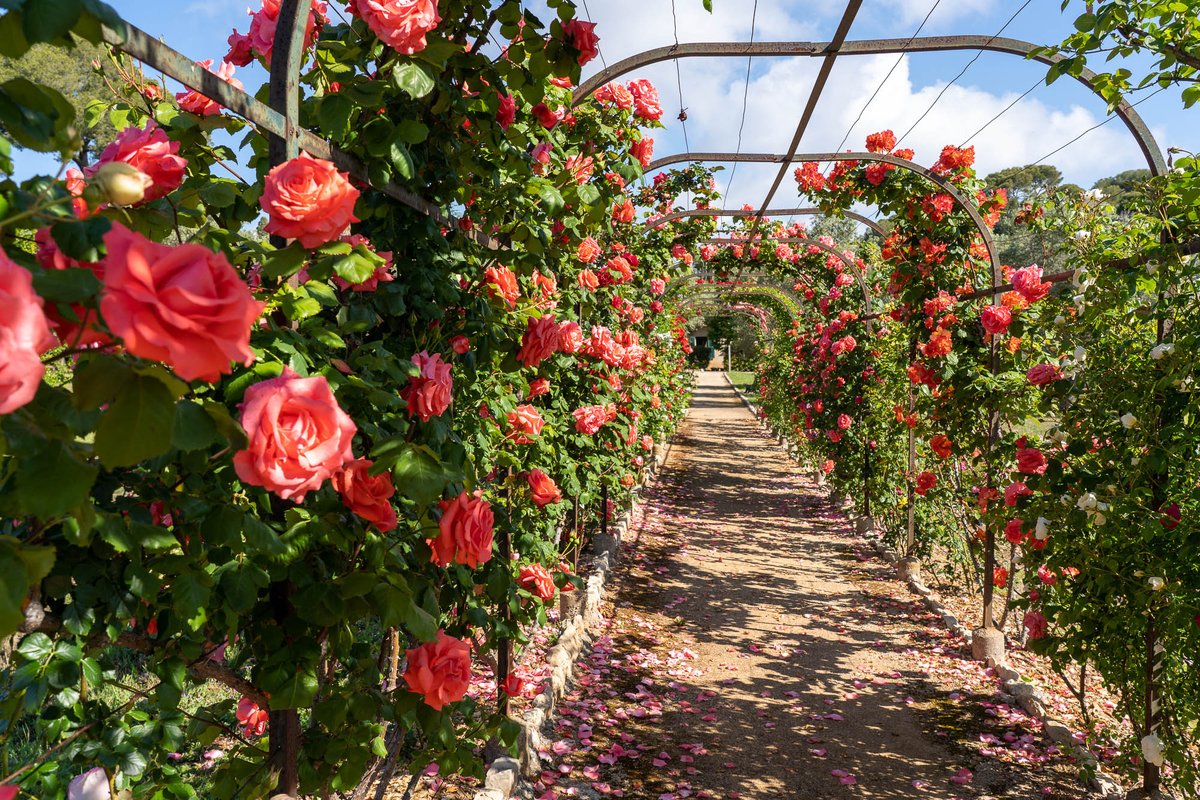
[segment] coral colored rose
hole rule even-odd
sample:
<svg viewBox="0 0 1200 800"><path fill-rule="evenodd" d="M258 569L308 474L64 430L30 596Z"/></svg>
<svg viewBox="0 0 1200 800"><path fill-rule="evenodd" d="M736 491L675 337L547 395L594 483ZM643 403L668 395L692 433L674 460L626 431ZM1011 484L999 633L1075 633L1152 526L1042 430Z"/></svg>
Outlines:
<svg viewBox="0 0 1200 800"><path fill-rule="evenodd" d="M441 20L436 0L351 0L349 7L351 13L363 20L379 39L402 55L413 55L427 47L426 34L435 29Z"/></svg>
<svg viewBox="0 0 1200 800"><path fill-rule="evenodd" d="M470 348L470 341L466 336L460 335L456 335L450 339L449 343L452 350L457 354L462 355L467 353Z"/></svg>
<svg viewBox="0 0 1200 800"><path fill-rule="evenodd" d="M558 326L553 315L547 315L542 317L529 319L522 341L522 345L516 357L521 364L527 367L536 367L544 360L552 355L558 350L559 342Z"/></svg>
<svg viewBox="0 0 1200 800"><path fill-rule="evenodd" d="M1050 283L1042 281L1043 270L1040 266L1032 265L1015 271L1012 278L1013 289L1029 304L1040 300L1047 296L1051 287Z"/></svg>
<svg viewBox="0 0 1200 800"><path fill-rule="evenodd" d="M599 279L595 272L589 269L583 269L578 276L578 285L583 289L590 291L596 291L599 287Z"/></svg>
<svg viewBox="0 0 1200 800"><path fill-rule="evenodd" d="M63 345L73 348L105 344L112 340L101 328L97 311L81 303L69 304L69 313L60 312L55 304L47 305L45 312L54 333ZM43 268L50 270L61 270L77 268L90 270L103 284L104 276L104 262L82 262L66 257L59 249L48 228L40 228L35 234L35 242L38 248L36 258Z"/></svg>
<svg viewBox="0 0 1200 800"><path fill-rule="evenodd" d="M594 405L582 407L572 412L576 422L575 426L577 432L587 435L594 435L609 419L605 406Z"/></svg>
<svg viewBox="0 0 1200 800"><path fill-rule="evenodd" d="M889 153L894 149L897 143L896 137L893 131L889 130L885 130L881 132L868 135L866 139L866 145L868 152L875 153Z"/></svg>
<svg viewBox="0 0 1200 800"><path fill-rule="evenodd" d="M43 300L33 290L31 273L11 260L0 250L0 308L4 309L0 317L0 414L8 414L30 402L36 393L45 371L39 355L57 346L58 342L52 334L43 307Z"/></svg>
<svg viewBox="0 0 1200 800"><path fill-rule="evenodd" d="M490 503L482 497L482 490L471 493L464 491L456 498L438 502L442 511L438 538L427 540L432 552L431 561L442 568L452 563L463 564L473 569L488 561L492 556L494 516Z"/></svg>
<svg viewBox="0 0 1200 800"><path fill-rule="evenodd" d="M1008 570L1003 567L996 567L994 570L992 580L994 586L998 588L1003 588L1007 585L1009 576Z"/></svg>
<svg viewBox="0 0 1200 800"><path fill-rule="evenodd" d="M410 378L408 385L399 393L408 406L409 416L417 416L423 422L428 422L432 417L439 416L445 412L451 403L453 385L452 366L443 361L440 354L430 354L426 351L422 351L412 356L412 362L420 371L419 376Z"/></svg>
<svg viewBox="0 0 1200 800"><path fill-rule="evenodd" d="M1041 474L1045 472L1047 464L1046 458L1042 452L1035 448L1022 448L1017 451L1017 470L1026 474Z"/></svg>
<svg viewBox="0 0 1200 800"><path fill-rule="evenodd" d="M635 217L635 210L633 202L627 199L621 203L614 205L612 212L612 218L614 223L632 223Z"/></svg>
<svg viewBox="0 0 1200 800"><path fill-rule="evenodd" d="M656 121L661 118L663 111L661 107L657 90L648 79L640 79L628 83L628 89L633 98L634 111L635 115L649 121Z"/></svg>
<svg viewBox="0 0 1200 800"><path fill-rule="evenodd" d="M549 393L550 389L549 381L545 378L538 378L530 382L527 399L532 399Z"/></svg>
<svg viewBox="0 0 1200 800"><path fill-rule="evenodd" d="M596 90L594 96L597 101L603 104L611 104L621 109L627 110L632 108L634 103L634 97L631 91L624 85L618 82L611 82Z"/></svg>
<svg viewBox="0 0 1200 800"><path fill-rule="evenodd" d="M407 667L403 676L410 691L422 695L424 703L435 710L441 710L446 704L459 701L465 696L469 687L471 674L470 645L439 630L435 642L422 644L406 651Z"/></svg>
<svg viewBox="0 0 1200 800"><path fill-rule="evenodd" d="M1034 386L1044 386L1061 379L1062 375L1058 367L1053 365L1045 364L1032 366L1026 373L1027 380Z"/></svg>
<svg viewBox="0 0 1200 800"><path fill-rule="evenodd" d="M518 585L544 602L552 601L556 593L556 588L552 577L545 567L539 564L530 564L521 567L517 581Z"/></svg>
<svg viewBox="0 0 1200 800"><path fill-rule="evenodd" d="M1004 501L1006 506L1015 507L1019 497L1034 494L1023 481L1017 481L1006 487L1004 494Z"/></svg>
<svg viewBox="0 0 1200 800"><path fill-rule="evenodd" d="M940 458L945 459L950 457L952 450L952 442L945 434L940 434L930 439L930 446L932 451Z"/></svg>
<svg viewBox="0 0 1200 800"><path fill-rule="evenodd" d="M270 219L264 230L268 233L299 241L304 248L314 248L339 239L351 223L360 221L354 214L354 206L360 194L350 183L345 173L340 173L331 162L315 158L302 152L298 157L278 165L267 174L259 204Z"/></svg>
<svg viewBox="0 0 1200 800"><path fill-rule="evenodd" d="M386 533L397 526L397 514L390 501L395 492L391 473L386 471L373 476L368 473L373 462L367 459L358 459L348 464L334 476L332 482L346 506L355 514L365 520L375 524L379 531Z"/></svg>
<svg viewBox="0 0 1200 800"><path fill-rule="evenodd" d="M573 19L563 25L564 39L579 52L578 63L582 67L595 58L599 51L598 44L599 38L594 31L597 23Z"/></svg>
<svg viewBox="0 0 1200 800"><path fill-rule="evenodd" d="M241 408L241 423L249 439L248 447L234 455L233 462L236 474L243 483L264 487L282 498L302 502L307 492L319 489L325 480L338 473L346 463L353 460L352 440L357 430L353 421L339 406L325 376L303 378L286 366L279 377L254 384L247 389Z"/></svg>
<svg viewBox="0 0 1200 800"><path fill-rule="evenodd" d="M995 335L1002 334L1006 332L1012 320L1011 311L1003 306L988 306L983 311L981 315L981 321L984 328L987 333Z"/></svg>
<svg viewBox="0 0 1200 800"><path fill-rule="evenodd" d="M540 412L532 406L525 404L517 406L515 410L507 414L507 420L509 428L509 437L517 444L525 444L532 443L535 437L539 435L545 424Z"/></svg>
<svg viewBox="0 0 1200 800"><path fill-rule="evenodd" d="M67 788L67 800L110 800L111 792L108 776L105 770L100 767L96 767L77 776L70 781Z"/></svg>
<svg viewBox="0 0 1200 800"><path fill-rule="evenodd" d="M526 478L531 491L532 499L539 508L545 507L546 505L560 502L562 498L561 492L553 480L545 473L539 469L534 468L527 473Z"/></svg>
<svg viewBox="0 0 1200 800"><path fill-rule="evenodd" d="M915 487L915 492L919 495L923 496L937 485L937 478L935 474L928 471L924 471L917 476Z"/></svg>
<svg viewBox="0 0 1200 800"><path fill-rule="evenodd" d="M248 365L255 360L249 345L250 333L265 304L253 299L248 287L224 256L198 244L164 245L152 241L115 222L104 238L108 253L105 261L104 290L99 307L106 323L132 355L168 363L182 379L214 381L231 372L231 361Z"/></svg>
<svg viewBox="0 0 1200 800"><path fill-rule="evenodd" d="M194 90L176 93L176 99L180 107L184 110L202 116L206 116L219 114L222 108L217 102ZM235 69L233 64L223 61L217 71L212 70L213 59L201 60L197 65L213 73L236 89L244 89L242 82L232 77Z"/></svg>
<svg viewBox="0 0 1200 800"><path fill-rule="evenodd" d="M1044 638L1047 633L1048 626L1046 618L1039 612L1035 610L1030 610L1023 616L1023 621L1028 633L1029 638L1035 640Z"/></svg>
<svg viewBox="0 0 1200 800"><path fill-rule="evenodd" d="M564 321L558 325L557 333L558 337L558 349L564 353L573 354L579 351L583 344L583 338L582 331L578 323L573 321Z"/></svg>
<svg viewBox="0 0 1200 800"><path fill-rule="evenodd" d="M1008 541L1014 544L1020 544L1025 540L1026 535L1023 531L1023 521L1019 519L1013 519L1006 522L1005 532L1005 536Z"/></svg>
<svg viewBox="0 0 1200 800"><path fill-rule="evenodd" d="M266 732L269 721L269 715L267 711L261 708L252 700L243 696L239 701L236 710L236 718L239 724L242 725L243 733L246 737L260 737Z"/></svg>
<svg viewBox="0 0 1200 800"><path fill-rule="evenodd" d="M496 122L501 128L505 130L515 121L516 109L516 102L512 95L508 94L502 94L497 92L498 103L498 107L496 115Z"/></svg>
<svg viewBox="0 0 1200 800"><path fill-rule="evenodd" d="M509 267L500 266L485 268L485 281L488 285L489 296L503 300L510 308L514 308L519 297L519 289L516 275Z"/></svg>
<svg viewBox="0 0 1200 800"><path fill-rule="evenodd" d="M653 159L653 153L655 140L649 137L645 137L632 144L630 149L631 153L639 162L644 169L649 167Z"/></svg>
<svg viewBox="0 0 1200 800"><path fill-rule="evenodd" d="M587 182L591 178L594 164L594 159L590 156L585 156L573 155L567 158L564 167L565 171L572 176L576 183L581 185Z"/></svg>
<svg viewBox="0 0 1200 800"><path fill-rule="evenodd" d="M186 176L187 160L177 154L181 144L169 140L166 134L154 120L148 120L144 128L133 126L123 129L112 143L105 147L96 163L86 169L87 176L93 176L105 163L123 163L133 167L149 178L150 184L145 190L142 202L148 202L163 197L178 188Z"/></svg>
<svg viewBox="0 0 1200 800"><path fill-rule="evenodd" d="M584 239L579 245L577 249L577 257L580 262L585 263L591 263L595 261L601 253L601 249L595 240L589 236Z"/></svg>

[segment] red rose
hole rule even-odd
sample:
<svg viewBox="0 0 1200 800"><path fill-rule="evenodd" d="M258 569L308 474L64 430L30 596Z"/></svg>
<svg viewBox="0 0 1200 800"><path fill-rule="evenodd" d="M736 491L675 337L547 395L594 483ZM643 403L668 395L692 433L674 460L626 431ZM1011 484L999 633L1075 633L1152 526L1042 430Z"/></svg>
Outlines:
<svg viewBox="0 0 1200 800"><path fill-rule="evenodd" d="M950 457L952 450L952 442L945 434L940 434L930 439L930 446L934 453L941 459L945 459Z"/></svg>
<svg viewBox="0 0 1200 800"><path fill-rule="evenodd" d="M1163 527L1168 530L1173 530L1178 526L1181 520L1181 510L1178 503L1170 503L1161 510L1162 515L1160 518L1160 522Z"/></svg>
<svg viewBox="0 0 1200 800"><path fill-rule="evenodd" d="M1010 310L1002 306L988 306L983 311L981 315L981 322L986 332L994 335L1003 334L1011 323L1012 317Z"/></svg>
<svg viewBox="0 0 1200 800"><path fill-rule="evenodd" d="M848 414L839 414L837 421L838 428L842 430L848 430L852 425L853 420Z"/></svg>
<svg viewBox="0 0 1200 800"><path fill-rule="evenodd" d="M0 414L8 414L25 405L33 399L45 371L40 355L59 344L50 330L47 318L43 310L43 300L33 290L31 273L17 264L0 250L0 307L5 311L0 316Z"/></svg>
<svg viewBox="0 0 1200 800"><path fill-rule="evenodd" d="M527 444L532 442L534 437L539 435L544 425L544 420L538 410L532 406L525 404L517 406L515 410L507 414L507 420L510 430L508 436L517 444Z"/></svg>
<svg viewBox="0 0 1200 800"><path fill-rule="evenodd" d="M514 308L519 295L519 289L515 273L507 267L500 266L498 267L486 267L485 272L485 281L488 285L489 296L504 300L510 308Z"/></svg>
<svg viewBox="0 0 1200 800"><path fill-rule="evenodd" d="M527 367L535 367L558 350L559 342L558 327L553 314L541 317L529 319L522 341L522 345L516 357L521 364Z"/></svg>
<svg viewBox="0 0 1200 800"><path fill-rule="evenodd" d="M549 504L559 503L562 499L562 493L552 479L541 470L534 468L529 471L526 476L533 500L538 507L542 508Z"/></svg>
<svg viewBox="0 0 1200 800"><path fill-rule="evenodd" d="M146 188L142 202L147 202L163 197L178 188L185 178L187 160L177 154L181 144L169 140L166 134L153 120L149 120L143 129L133 126L123 129L114 141L105 147L96 163L87 168L86 174L92 176L103 165L109 163L125 163L140 171L150 179L150 186Z"/></svg>
<svg viewBox="0 0 1200 800"><path fill-rule="evenodd" d="M397 514L390 501L395 492L391 473L386 472L373 476L368 473L373 462L367 459L358 459L346 465L340 472L333 476L332 483L346 505L353 513L367 521L375 524L379 531L385 533L395 528L397 524Z"/></svg>
<svg viewBox="0 0 1200 800"><path fill-rule="evenodd" d="M628 89L633 98L634 111L635 115L649 121L656 121L661 118L663 111L660 104L658 92L648 79L639 79L628 84Z"/></svg>
<svg viewBox="0 0 1200 800"><path fill-rule="evenodd" d="M517 582L519 586L545 602L551 601L556 593L556 588L551 574L541 564L529 564L521 567Z"/></svg>
<svg viewBox="0 0 1200 800"><path fill-rule="evenodd" d="M450 339L450 345L452 350L457 354L462 355L467 353L470 348L470 341L466 336L458 335Z"/></svg>
<svg viewBox="0 0 1200 800"><path fill-rule="evenodd" d="M198 244L164 245L152 241L116 222L104 237L108 252L104 270L104 291L99 307L106 324L133 355L167 363L185 380L217 381L222 374L230 374L232 360L248 365L255 360L249 345L251 331L265 304L253 299L248 287L224 256Z"/></svg>
<svg viewBox="0 0 1200 800"><path fill-rule="evenodd" d="M919 495L923 496L937 485L937 477L933 472L925 471L918 475L915 487L915 492Z"/></svg>
<svg viewBox="0 0 1200 800"><path fill-rule="evenodd" d="M415 415L425 422L444 413L451 403L453 383L451 365L443 362L440 354L430 355L426 350L412 356L412 362L421 371L419 376L410 378L407 386L399 393L407 404L410 417Z"/></svg>
<svg viewBox="0 0 1200 800"><path fill-rule="evenodd" d="M319 489L325 480L338 473L346 463L353 460L352 440L357 430L354 423L339 406L325 377L319 376L303 378L286 366L279 377L257 383L247 389L241 408L241 423L249 439L248 448L233 455L235 473L243 483L264 487L282 498L302 502L307 492Z"/></svg>
<svg viewBox="0 0 1200 800"><path fill-rule="evenodd" d="M436 0L350 0L349 10L364 21L379 39L403 55L411 55L424 49L427 44L425 35L436 28L441 19Z"/></svg>
<svg viewBox="0 0 1200 800"><path fill-rule="evenodd" d="M1028 474L1041 474L1045 472L1047 464L1045 456L1037 448L1022 448L1017 451L1017 467L1018 471Z"/></svg>
<svg viewBox="0 0 1200 800"><path fill-rule="evenodd" d="M1005 505L1012 507L1016 505L1018 498L1033 494L1032 490L1022 481L1018 481L1011 484L1005 489L1004 498Z"/></svg>
<svg viewBox="0 0 1200 800"><path fill-rule="evenodd" d="M1062 378L1061 373L1057 366L1045 364L1032 366L1026 373L1027 380L1034 386L1044 386Z"/></svg>
<svg viewBox="0 0 1200 800"><path fill-rule="evenodd" d="M532 399L545 394L549 393L550 389L549 381L545 378L538 378L530 382L527 399Z"/></svg>
<svg viewBox="0 0 1200 800"><path fill-rule="evenodd" d="M436 710L441 710L446 704L459 701L465 696L470 683L471 672L470 645L439 630L435 642L422 644L406 651L407 667L403 676L410 691L422 695L425 704Z"/></svg>
<svg viewBox="0 0 1200 800"><path fill-rule="evenodd" d="M582 407L572 412L575 419L577 432L587 435L595 434L608 420L608 415L604 406L595 405Z"/></svg>
<svg viewBox="0 0 1200 800"><path fill-rule="evenodd" d="M881 132L868 135L866 139L866 145L868 152L875 153L888 153L895 148L897 141L896 137L893 131L889 130L885 130Z"/></svg>
<svg viewBox="0 0 1200 800"><path fill-rule="evenodd" d="M1019 519L1013 519L1006 522L1005 532L1005 536L1008 541L1014 544L1019 544L1023 542L1027 535L1022 531L1023 521Z"/></svg>
<svg viewBox="0 0 1200 800"><path fill-rule="evenodd" d="M598 45L599 39L594 30L597 23L572 19L563 26L563 32L566 41L579 52L578 63L581 66L585 65L596 57L599 51Z"/></svg>
<svg viewBox="0 0 1200 800"><path fill-rule="evenodd" d="M994 587L1002 588L1007 585L1009 574L1007 569L1003 567L996 567L994 570L992 579Z"/></svg>
<svg viewBox="0 0 1200 800"><path fill-rule="evenodd" d="M563 110L552 110L546 103L539 103L531 109L531 113L537 118L539 122L545 129L550 130L554 128L563 118Z"/></svg>
<svg viewBox="0 0 1200 800"><path fill-rule="evenodd" d="M503 94L497 93L499 103L496 118L497 123L502 129L506 129L515 121L516 105L514 98L509 94Z"/></svg>
<svg viewBox="0 0 1200 800"><path fill-rule="evenodd" d="M439 536L435 539L426 540L432 551L432 562L441 567L448 566L451 562L463 564L473 569L488 561L492 555L494 516L490 503L482 498L482 490L477 490L473 493L463 492L452 500L441 500L439 505L443 513L439 523Z"/></svg>
<svg viewBox="0 0 1200 800"><path fill-rule="evenodd" d="M278 165L267 174L259 204L269 217L265 231L288 239L297 239L304 248L315 248L338 239L351 223L360 221L354 214L354 206L360 194L350 183L345 173L340 173L331 162L315 158L302 152L298 157Z"/></svg>

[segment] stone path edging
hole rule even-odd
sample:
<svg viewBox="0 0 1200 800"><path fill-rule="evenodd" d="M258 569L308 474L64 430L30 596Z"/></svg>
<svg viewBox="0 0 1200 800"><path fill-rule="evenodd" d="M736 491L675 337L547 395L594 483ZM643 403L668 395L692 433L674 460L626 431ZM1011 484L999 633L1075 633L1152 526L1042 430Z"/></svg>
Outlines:
<svg viewBox="0 0 1200 800"><path fill-rule="evenodd" d="M1089 784L1099 798L1118 800L1126 797L1125 791L1118 781L1103 771L1091 752L1075 742L1074 731L1049 713L1047 698L1044 692L1004 662L997 663L990 659L986 663L995 670L1006 693L1012 696L1019 706L1042 723L1045 734L1058 745L1072 748L1074 758L1091 772ZM941 617L943 624L954 634L963 637L969 650L973 632L948 610L939 596L916 577L910 576L904 580L912 592L918 595L927 609ZM899 559L898 553L887 545L876 530L873 519L853 513L853 501L843 497L838 504L840 510L854 517L857 532L870 544L881 559L893 566ZM770 425L768 421L759 417L759 410L730 380L727 371L722 373L729 385L754 417L758 424L772 436L796 463L800 464L798 452L792 443ZM824 476L814 470L814 475L819 486L824 486Z"/></svg>
<svg viewBox="0 0 1200 800"><path fill-rule="evenodd" d="M576 663L591 640L590 628L598 621L608 580L617 563L623 537L633 523L645 494L654 484L672 448L670 441L656 447L651 469L643 473L642 481L634 490L631 501L610 524L608 537L597 536L594 545L593 569L586 581L581 604L576 613L563 622L557 642L545 655L551 669L547 687L532 701L532 708L516 721L522 727L518 737L517 758L503 757L495 759L487 771L483 788L475 793L474 800L508 800L514 795L522 777L532 779L541 772L541 761L538 752L544 745L541 733L544 723L553 716L558 703L567 690Z"/></svg>

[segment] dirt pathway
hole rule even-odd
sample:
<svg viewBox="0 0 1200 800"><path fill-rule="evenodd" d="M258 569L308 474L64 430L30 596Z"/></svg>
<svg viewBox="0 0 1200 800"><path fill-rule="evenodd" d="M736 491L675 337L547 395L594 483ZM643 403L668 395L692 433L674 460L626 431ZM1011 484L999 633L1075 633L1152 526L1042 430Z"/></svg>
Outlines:
<svg viewBox="0 0 1200 800"><path fill-rule="evenodd" d="M692 411L683 427L616 579L619 588L604 636L580 665L576 684L548 735L547 767L531 797L740 798L1081 797L1069 761L1038 735L1037 725L996 692L994 675L961 657L954 641L877 562L780 448L765 436L719 373L700 373Z"/></svg>

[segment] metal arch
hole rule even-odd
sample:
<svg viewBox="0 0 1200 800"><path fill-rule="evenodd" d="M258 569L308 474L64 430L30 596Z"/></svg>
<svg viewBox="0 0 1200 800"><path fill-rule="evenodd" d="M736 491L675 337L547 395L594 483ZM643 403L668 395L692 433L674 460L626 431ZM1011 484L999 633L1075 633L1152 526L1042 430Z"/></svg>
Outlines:
<svg viewBox="0 0 1200 800"><path fill-rule="evenodd" d="M698 298L681 306L680 312L687 320L691 320L702 314L713 312L733 314L744 316L764 325L762 333L769 336L773 333L775 314L757 306L753 306L764 313L766 320L760 318L747 308L737 308L735 304L713 298Z"/></svg>
<svg viewBox="0 0 1200 800"><path fill-rule="evenodd" d="M759 216L759 212L751 210L715 209L693 209L649 219L646 224L651 227L656 227L681 218L711 216L746 217ZM762 216L834 216L820 208L806 207L787 209L768 209ZM870 228L881 236L886 237L888 232L879 222L863 215L850 211L842 211L841 216L861 223Z"/></svg>
<svg viewBox="0 0 1200 800"><path fill-rule="evenodd" d="M810 244L837 257L854 277L863 294L864 315L871 315L873 311L870 291L865 279L854 264L842 251L819 240L806 237L789 237L785 239L776 239L769 237L761 237L766 241L801 243ZM744 244L741 240L731 239L709 239L706 243L735 245ZM750 239L746 243L752 243Z"/></svg>
<svg viewBox="0 0 1200 800"><path fill-rule="evenodd" d="M605 83L639 68L664 61L688 57L736 57L740 56L823 57L830 53L832 42L801 42L711 43L687 43L651 49L619 61L585 81L575 92L573 104L577 105ZM966 50L983 50L1015 55L1051 66L1065 60L1059 53L1048 53L1034 43L1012 38L975 35L955 35L896 39L852 40L844 42L836 50L838 55L869 55ZM1115 111L1137 142L1153 175L1161 175L1169 171L1164 156L1148 126L1132 106L1123 98ZM1095 73L1085 67L1075 78L1100 98Z"/></svg>
<svg viewBox="0 0 1200 800"><path fill-rule="evenodd" d="M797 153L791 157L784 155L698 152L668 155L652 162L648 170L674 163L707 161L780 163L869 161L888 164L919 174L936 185L952 197L961 208L968 213L985 242L993 272L993 286L1002 283L1002 272L991 231L984 221L976 205L968 200L950 181L916 162L890 155L865 152L827 153ZM766 215L759 212L748 212L747 215L757 217Z"/></svg>

